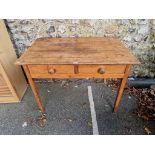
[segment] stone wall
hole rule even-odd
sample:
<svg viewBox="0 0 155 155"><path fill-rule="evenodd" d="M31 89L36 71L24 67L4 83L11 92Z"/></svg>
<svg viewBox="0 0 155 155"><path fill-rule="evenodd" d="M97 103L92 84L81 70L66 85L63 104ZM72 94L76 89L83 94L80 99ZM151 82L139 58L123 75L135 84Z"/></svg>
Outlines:
<svg viewBox="0 0 155 155"><path fill-rule="evenodd" d="M148 20L128 19L124 19L120 20L116 19L110 20L103 20L98 19L98 20L93 19L85 20L57 20L59 19L53 20L44 19L34 20L13 20L7 19L6 24L8 27L12 41L13 41L17 54L19 57L25 49L32 44L35 39L41 37L80 37L85 36L83 37L96 36L101 37L106 36L106 37L110 36L114 36L119 37L126 47L128 47L131 52L139 59L142 64L134 67L132 74L136 77L145 77L147 76L152 78L155 77L155 20Z"/></svg>

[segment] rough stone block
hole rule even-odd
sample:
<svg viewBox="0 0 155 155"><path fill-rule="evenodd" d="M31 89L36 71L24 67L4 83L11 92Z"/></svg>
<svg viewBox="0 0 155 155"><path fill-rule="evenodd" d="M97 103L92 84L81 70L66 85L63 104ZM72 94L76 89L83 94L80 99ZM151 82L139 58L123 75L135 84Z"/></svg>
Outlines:
<svg viewBox="0 0 155 155"><path fill-rule="evenodd" d="M115 25L110 25L105 28L106 33L113 33L117 30L117 26Z"/></svg>

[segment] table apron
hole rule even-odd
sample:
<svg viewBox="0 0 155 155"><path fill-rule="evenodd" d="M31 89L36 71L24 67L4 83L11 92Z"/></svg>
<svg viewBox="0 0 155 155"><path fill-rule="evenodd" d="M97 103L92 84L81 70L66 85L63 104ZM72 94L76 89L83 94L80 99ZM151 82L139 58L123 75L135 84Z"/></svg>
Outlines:
<svg viewBox="0 0 155 155"><path fill-rule="evenodd" d="M126 66L127 65L28 65L29 70L32 78L64 78L62 79L67 78L123 78Z"/></svg>

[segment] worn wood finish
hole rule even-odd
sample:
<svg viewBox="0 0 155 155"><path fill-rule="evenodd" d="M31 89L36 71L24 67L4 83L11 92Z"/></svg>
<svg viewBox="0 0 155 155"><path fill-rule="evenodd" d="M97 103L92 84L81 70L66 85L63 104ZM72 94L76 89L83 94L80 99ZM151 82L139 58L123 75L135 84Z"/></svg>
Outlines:
<svg viewBox="0 0 155 155"><path fill-rule="evenodd" d="M27 87L27 83L25 79L25 77L20 66L15 65L14 62L15 62L17 58L16 57L15 51L14 49L8 33L4 22L3 20L0 20L0 103L8 103L19 102L22 98L25 92Z"/></svg>
<svg viewBox="0 0 155 155"><path fill-rule="evenodd" d="M117 109L122 95L126 82L131 68L131 65L127 65L125 71L125 73L120 85L117 95L114 105L114 107L113 111L116 112Z"/></svg>
<svg viewBox="0 0 155 155"><path fill-rule="evenodd" d="M57 75L59 74L52 75L46 74L47 75L39 74L32 74L32 76L31 74L32 78L47 79L53 78L54 79L62 79L77 78L87 78L85 79L94 78L123 78L124 76L124 74L61 74Z"/></svg>
<svg viewBox="0 0 155 155"><path fill-rule="evenodd" d="M34 81L32 79L31 75L27 66L28 65L23 65L24 70L26 74L30 85L35 97L37 103L39 108L41 111L42 112L43 112L44 114L45 110L41 102L41 98L40 100L39 94L35 85Z"/></svg>
<svg viewBox="0 0 155 155"><path fill-rule="evenodd" d="M73 74L74 72L74 66L68 65L28 65L29 69L31 74L39 74L37 73L41 74L45 74L46 76L46 74L52 75L52 73L50 74L49 70L52 68L53 69L55 69L55 74Z"/></svg>
<svg viewBox="0 0 155 155"><path fill-rule="evenodd" d="M42 38L36 40L32 45L16 62L17 65L23 65L33 92L35 96L38 105L41 111L44 112L44 110L40 99L34 83L32 79L35 78L119 78L123 79L115 102L114 111L115 112L117 108L122 95L123 90L128 76L129 70L132 64L139 64L139 61L129 52L127 48L125 48L119 40L115 38Z"/></svg>
<svg viewBox="0 0 155 155"><path fill-rule="evenodd" d="M104 69L104 74L123 74L125 70L125 66L127 65L79 65L79 73L88 74L102 74L98 71L101 69Z"/></svg>
<svg viewBox="0 0 155 155"><path fill-rule="evenodd" d="M37 39L32 45L20 58L16 63L21 65L24 64L76 64L137 64L139 63L133 55L129 52L127 48L125 48L119 40L115 38L44 38L40 39Z"/></svg>
<svg viewBox="0 0 155 155"><path fill-rule="evenodd" d="M50 65L50 68L49 65L28 65L32 78L121 78L124 76L125 66L126 65ZM48 71L52 68L53 69L55 69L55 71L51 73L51 72ZM104 69L104 73L100 73L99 70L100 69Z"/></svg>
<svg viewBox="0 0 155 155"><path fill-rule="evenodd" d="M80 74L80 73L85 74L101 74L97 71L101 68L103 68L104 69L106 74L120 74L124 73L125 69L125 67L126 65L29 65L27 66L29 67L31 74L41 73L39 74L48 74L50 69L51 68L55 69L55 74L71 74L75 73L75 70L75 66L76 66L76 70L79 70L77 71L76 72Z"/></svg>

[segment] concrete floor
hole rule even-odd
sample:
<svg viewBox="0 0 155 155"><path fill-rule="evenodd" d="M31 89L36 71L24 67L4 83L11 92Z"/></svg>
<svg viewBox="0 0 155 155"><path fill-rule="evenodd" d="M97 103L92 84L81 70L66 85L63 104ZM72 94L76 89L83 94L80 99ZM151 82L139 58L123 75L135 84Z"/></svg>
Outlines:
<svg viewBox="0 0 155 155"><path fill-rule="evenodd" d="M9 135L11 134L15 135L28 134L32 135L41 134L47 134L54 135L52 134L71 135L89 135L93 134L92 123L91 119L90 106L88 98L88 93L87 86L91 84L92 88L93 96L94 100L98 126L99 130L99 134L110 135L137 134L144 134L144 126L147 124L133 114L133 111L136 107L135 98L133 97L129 98L127 95L123 96L119 107L117 113L112 113L112 109L116 94L112 89L108 87L101 83L83 82L82 84L77 86L74 82L70 84L66 87L62 87L59 83L37 83L41 98L45 107L47 115L47 121L44 127L37 126L36 119L40 114L33 95L29 86L27 90L23 99L21 103L17 104L0 104L0 133L1 135L5 134ZM154 126L155 124L150 123Z"/></svg>

